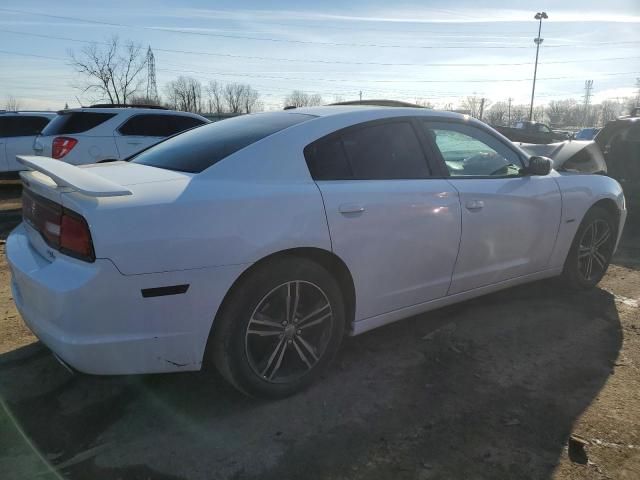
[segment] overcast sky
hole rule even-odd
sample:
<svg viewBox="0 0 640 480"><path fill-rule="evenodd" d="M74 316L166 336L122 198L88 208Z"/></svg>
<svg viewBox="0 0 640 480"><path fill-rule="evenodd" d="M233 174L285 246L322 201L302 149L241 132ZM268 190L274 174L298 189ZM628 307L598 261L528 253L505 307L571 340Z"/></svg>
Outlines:
<svg viewBox="0 0 640 480"><path fill-rule="evenodd" d="M74 74L68 63L68 50L79 49L88 41L102 42L113 34L150 46L155 53L158 85L161 95L166 82L182 74L199 79L249 83L259 91L266 109L281 108L283 97L293 89L322 94L326 101L356 99L361 91L364 98L423 99L441 105L467 95L481 95L498 102L512 96L517 104L529 102L535 54L533 39L537 34L536 11L546 10L550 18L543 23L536 103L547 103L551 98L582 98L586 79L593 79L595 100L634 94L635 77L640 77L640 0L497 1L337 1L309 2L219 1L113 0L109 2L76 1L4 0L0 5L0 105L9 94L18 98L24 108L61 108L65 102L77 107L76 95L84 105L92 100L73 88Z"/></svg>

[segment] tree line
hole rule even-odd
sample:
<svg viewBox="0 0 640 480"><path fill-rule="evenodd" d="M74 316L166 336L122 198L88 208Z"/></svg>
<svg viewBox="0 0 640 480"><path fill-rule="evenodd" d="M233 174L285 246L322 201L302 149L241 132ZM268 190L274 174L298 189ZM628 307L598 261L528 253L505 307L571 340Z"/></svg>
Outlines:
<svg viewBox="0 0 640 480"><path fill-rule="evenodd" d="M122 43L117 36L113 36L106 42L100 44L92 43L76 51L69 51L70 64L79 75L75 87L96 101L106 101L112 104L162 105L173 109L198 113L209 113L217 115L249 113L265 109L258 92L249 84L233 82L225 83L213 80L205 84L193 77L181 76L165 84L163 88L164 97L149 94L145 89L147 58L141 46L129 40ZM319 94L308 94L299 90L293 90L284 100L284 105L297 107L322 105L323 100Z"/></svg>
<svg viewBox="0 0 640 480"><path fill-rule="evenodd" d="M555 127L574 127L597 126L602 125L630 111L636 104L640 103L640 98L630 97L624 97L614 100L605 100L598 104L586 104L576 99L552 100L546 106L540 105L534 107L532 120L542 122L547 122ZM511 104L507 101L500 101L493 103L489 100L485 100L482 115L479 109L479 103L477 97L468 97L462 102L462 106L470 111L470 115L483 120L492 125L508 125L520 121L529 120L530 104Z"/></svg>
<svg viewBox="0 0 640 480"><path fill-rule="evenodd" d="M147 57L141 46L130 40L122 42L116 35L104 42L88 44L77 51L72 50L68 52L70 64L78 75L74 86L93 100L115 104L155 104L178 110L219 115L248 113L264 110L264 105L258 91L249 84L233 82L225 83L214 80L204 83L194 77L182 76L168 82L162 88L163 98L156 94L150 96L147 86ZM575 99L557 100L550 101L547 106L536 106L533 111L533 120L546 121L557 127L572 127L601 125L623 114L640 103L640 79L637 79L638 96L605 101L599 104L589 105ZM529 119L529 105L500 101L495 102L475 95L463 98L457 107L474 117L495 125L505 125ZM321 105L325 103L321 95L295 90L284 98L283 106L301 107ZM13 97L8 97L6 106L7 110L16 110L19 102ZM434 108L434 104L423 98L414 102L423 107ZM440 106L445 110L454 110L456 106L450 103ZM333 101L343 100L337 97Z"/></svg>

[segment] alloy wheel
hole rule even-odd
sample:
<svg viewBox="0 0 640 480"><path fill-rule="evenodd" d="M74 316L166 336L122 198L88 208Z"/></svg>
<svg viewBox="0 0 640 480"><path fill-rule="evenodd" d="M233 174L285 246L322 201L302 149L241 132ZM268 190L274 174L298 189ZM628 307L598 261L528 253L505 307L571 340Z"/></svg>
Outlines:
<svg viewBox="0 0 640 480"><path fill-rule="evenodd" d="M245 335L245 352L251 369L264 380L273 383L289 383L299 379L310 371L321 359L330 340L333 326L333 313L327 296L319 286L307 281L295 280L281 284L265 295L254 310L248 323Z"/></svg>
<svg viewBox="0 0 640 480"><path fill-rule="evenodd" d="M585 229L580 241L578 251L578 269L584 280L590 281L594 278L600 278L604 273L608 264L613 248L613 237L611 229L608 223L602 219L598 219L593 222Z"/></svg>

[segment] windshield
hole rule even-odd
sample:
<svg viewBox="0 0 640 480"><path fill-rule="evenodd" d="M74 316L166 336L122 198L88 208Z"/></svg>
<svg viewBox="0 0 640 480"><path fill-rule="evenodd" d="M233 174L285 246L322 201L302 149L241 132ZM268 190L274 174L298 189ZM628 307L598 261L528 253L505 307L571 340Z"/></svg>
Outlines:
<svg viewBox="0 0 640 480"><path fill-rule="evenodd" d="M199 173L223 159L241 149L264 138L293 125L306 121L315 117L308 115L286 112L273 112L237 117L202 126L191 130L162 142L132 158L130 162L172 170L194 173Z"/></svg>

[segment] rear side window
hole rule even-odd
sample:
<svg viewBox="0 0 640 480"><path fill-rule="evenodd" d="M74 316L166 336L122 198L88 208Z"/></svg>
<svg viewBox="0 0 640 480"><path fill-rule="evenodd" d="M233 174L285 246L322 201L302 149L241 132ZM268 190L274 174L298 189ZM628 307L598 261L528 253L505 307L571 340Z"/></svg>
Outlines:
<svg viewBox="0 0 640 480"><path fill-rule="evenodd" d="M425 156L415 131L410 121L395 121L346 129L312 144L305 149L305 157L313 178L317 180L337 180L346 179L369 180L412 179L428 178L430 174Z"/></svg>
<svg viewBox="0 0 640 480"><path fill-rule="evenodd" d="M287 112L274 112L240 116L209 124L168 139L148 149L133 157L132 162L172 170L194 173L199 173L237 151L288 127L314 118L314 116Z"/></svg>
<svg viewBox="0 0 640 480"><path fill-rule="evenodd" d="M121 126L118 130L121 135L130 136L139 136L166 137L205 123L197 119L191 117L171 115L145 114L143 115L136 115L132 117Z"/></svg>
<svg viewBox="0 0 640 480"><path fill-rule="evenodd" d="M116 115L112 113L85 112L69 112L59 114L52 120L42 132L43 135L58 135L84 133L100 125Z"/></svg>
<svg viewBox="0 0 640 480"><path fill-rule="evenodd" d="M208 122L196 118L185 116L172 116L172 119L174 130L173 134L181 132L197 126L203 125Z"/></svg>
<svg viewBox="0 0 640 480"><path fill-rule="evenodd" d="M48 118L39 116L21 116L15 116L0 118L0 136L3 137L26 136L31 136L36 135L41 132L44 127L48 124L49 120Z"/></svg>

